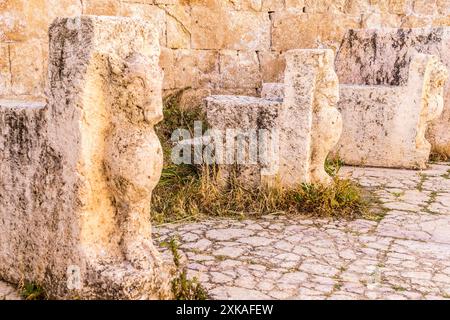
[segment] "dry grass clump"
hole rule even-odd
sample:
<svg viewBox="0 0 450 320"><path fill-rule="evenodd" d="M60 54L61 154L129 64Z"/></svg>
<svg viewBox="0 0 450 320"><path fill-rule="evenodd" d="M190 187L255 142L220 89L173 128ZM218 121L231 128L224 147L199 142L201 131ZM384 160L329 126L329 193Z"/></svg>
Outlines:
<svg viewBox="0 0 450 320"><path fill-rule="evenodd" d="M433 162L445 162L450 161L450 157L448 155L450 151L440 147L434 146L433 147L430 156L430 161Z"/></svg>
<svg viewBox="0 0 450 320"><path fill-rule="evenodd" d="M368 206L361 189L353 181L340 179L336 176L342 163L338 160L326 162L325 168L328 173L334 177L334 184L328 187L308 184L300 184L296 189L287 189L278 186L253 188L242 184L236 179L232 178L226 186L217 182L216 178L219 169L213 166L177 165L169 163L171 146L169 140L174 129L185 128L192 131L194 121L204 120L204 114L199 110L183 110L178 104L180 93L167 98L165 102L165 121L155 129L163 144L166 161L160 182L153 193L152 208L152 219L157 223L164 223L177 221L198 220L208 217L222 217L226 216L239 217L257 216L269 214L300 214L309 216L341 218L351 219L362 216L366 213Z"/></svg>
<svg viewBox="0 0 450 320"><path fill-rule="evenodd" d="M336 177L332 186L327 187L319 185L301 184L296 189L288 189L281 187L250 187L243 185L236 179L232 178L227 186L220 185L215 178L217 171L214 167L205 167L202 174L195 170L189 171L185 168L178 169L170 167L170 174L165 174L160 185L156 189L153 195L152 211L153 219L158 223L188 220L199 220L206 216L215 217L232 216L236 217L259 216L269 214L300 214L308 216L342 218L352 219L364 215L368 207L359 187L349 180L342 180Z"/></svg>
<svg viewBox="0 0 450 320"><path fill-rule="evenodd" d="M206 116L200 108L191 108L189 109L180 107L179 102L184 91L185 90L181 90L165 98L163 102L164 106L163 112L164 118L162 122L155 126L155 130L162 144L165 164L168 166L170 165L171 151L172 146L171 137L174 130L179 129L188 129L193 137L194 135L194 121L202 121L205 126L206 124Z"/></svg>

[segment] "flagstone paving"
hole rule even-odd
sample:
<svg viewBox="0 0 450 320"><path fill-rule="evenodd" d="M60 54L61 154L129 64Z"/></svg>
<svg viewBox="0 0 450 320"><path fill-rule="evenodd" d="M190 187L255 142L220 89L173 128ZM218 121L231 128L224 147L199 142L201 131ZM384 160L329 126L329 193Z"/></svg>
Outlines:
<svg viewBox="0 0 450 320"><path fill-rule="evenodd" d="M17 292L16 288L4 282L0 281L0 300L20 300L21 298Z"/></svg>
<svg viewBox="0 0 450 320"><path fill-rule="evenodd" d="M378 220L335 221L273 215L240 221L228 219L206 221L194 223L161 226L155 229L155 235L161 242L178 236L181 251L187 256L189 277L197 277L214 299L450 299L450 166L446 164L434 164L425 172L389 169L344 167L340 174L358 180L360 184L373 190L380 199L379 209L385 216Z"/></svg>
<svg viewBox="0 0 450 320"><path fill-rule="evenodd" d="M357 180L362 185L373 190L379 198L378 210L385 215L379 220L334 221L272 215L257 219L249 219L240 221L231 219L209 220L197 223L177 224L156 227L153 234L159 243L178 236L181 250L186 257L189 277L198 277L213 299L450 299L450 164L436 164L424 171L413 171L389 169L344 167L340 174ZM16 289L0 281L0 299L18 299Z"/></svg>

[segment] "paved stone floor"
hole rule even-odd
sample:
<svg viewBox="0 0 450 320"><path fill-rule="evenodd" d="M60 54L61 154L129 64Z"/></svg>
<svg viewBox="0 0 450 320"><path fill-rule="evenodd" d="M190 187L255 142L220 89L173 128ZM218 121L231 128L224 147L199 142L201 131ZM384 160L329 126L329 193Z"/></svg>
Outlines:
<svg viewBox="0 0 450 320"><path fill-rule="evenodd" d="M171 225L156 228L155 233L163 241L178 235L181 245L180 249L187 256L190 277L197 276L215 299L450 299L450 165L438 164L423 172L400 170L344 167L340 175L351 176L365 186L373 189L378 196L385 216L381 221L360 220L348 221L311 220L299 217L269 216L256 220L211 220L198 223Z"/></svg>
<svg viewBox="0 0 450 320"><path fill-rule="evenodd" d="M198 277L213 298L220 299L450 299L450 164L438 164L422 172L402 170L346 167L341 170L341 175L353 177L366 187L374 189L381 202L380 206L386 216L380 221L361 220L347 221L312 220L300 217L268 216L255 220L211 220L195 223L159 226L155 231L155 238L164 241L175 236L179 238L182 252L187 256L189 275ZM0 299L17 299L17 294L13 288L0 282Z"/></svg>
<svg viewBox="0 0 450 320"><path fill-rule="evenodd" d="M17 300L21 299L17 291L14 287L7 284L7 283L0 281L0 300Z"/></svg>

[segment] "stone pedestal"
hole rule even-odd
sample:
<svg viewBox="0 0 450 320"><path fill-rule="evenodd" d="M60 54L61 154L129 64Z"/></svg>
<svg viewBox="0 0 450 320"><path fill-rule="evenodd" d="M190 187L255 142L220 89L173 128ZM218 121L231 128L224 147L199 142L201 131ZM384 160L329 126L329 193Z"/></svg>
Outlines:
<svg viewBox="0 0 450 320"><path fill-rule="evenodd" d="M292 187L301 183L308 183L329 184L331 179L324 170L324 163L329 152L338 141L342 126L341 118L335 106L339 98L338 80L334 70L334 58L332 50L292 50L286 53L286 67L284 84L272 84L264 86L262 98L257 98L226 96L214 96L207 98L207 116L210 127L221 132L224 137L227 130L238 129L245 132L264 130L273 132L271 142L276 142L276 152L266 159L264 164L253 165L251 171L246 164L238 163L235 169L239 176L244 176L243 180L254 183L280 183L284 186ZM230 168L231 163L227 163L223 170Z"/></svg>
<svg viewBox="0 0 450 320"><path fill-rule="evenodd" d="M450 66L450 27L438 27L436 28L390 29L352 30L348 31L341 45L336 58L336 70L341 84L364 85L406 86L409 80L408 75L411 61L416 53L436 55L449 70ZM447 81L444 92L444 109L442 115L431 122L427 132L427 138L432 145L434 151L444 156L450 157L450 81Z"/></svg>
<svg viewBox="0 0 450 320"><path fill-rule="evenodd" d="M151 192L159 180L162 167L162 149L152 127L162 119L161 87L163 74L158 65L160 51L157 31L137 19L85 16L71 19L57 19L50 27L50 35L48 104L0 102L0 144L3 151L0 155L1 176L0 181L0 278L13 283L28 281L41 284L53 298L146 299L170 298L170 268L164 263L152 243L149 211Z"/></svg>
<svg viewBox="0 0 450 320"><path fill-rule="evenodd" d="M383 167L418 169L426 168L431 149L430 143L426 140L425 135L429 123L440 116L443 108L443 88L447 75L446 69L435 56L416 54L409 65L408 80L405 85L395 86L377 86L341 85L341 97L338 107L343 117L344 126L343 133L334 153L347 164Z"/></svg>

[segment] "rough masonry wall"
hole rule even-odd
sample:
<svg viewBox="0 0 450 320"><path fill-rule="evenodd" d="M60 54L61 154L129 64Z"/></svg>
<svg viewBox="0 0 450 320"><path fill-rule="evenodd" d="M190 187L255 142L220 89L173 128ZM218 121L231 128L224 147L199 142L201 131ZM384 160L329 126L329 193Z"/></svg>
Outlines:
<svg viewBox="0 0 450 320"><path fill-rule="evenodd" d="M185 96L186 102L193 101L210 94L229 93L257 94L262 82L277 82L281 80L284 64L281 54L289 49L327 47L336 49L347 28L450 26L450 0L0 0L0 98L43 98L45 89L48 46L48 27L55 17L85 14L104 15L137 16L147 19L151 16L156 16L156 23L162 36L161 45L166 48L162 49L161 64L165 72L164 88L168 91L190 87Z"/></svg>

